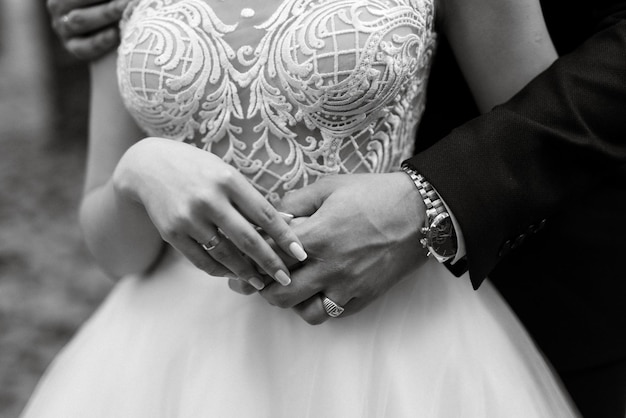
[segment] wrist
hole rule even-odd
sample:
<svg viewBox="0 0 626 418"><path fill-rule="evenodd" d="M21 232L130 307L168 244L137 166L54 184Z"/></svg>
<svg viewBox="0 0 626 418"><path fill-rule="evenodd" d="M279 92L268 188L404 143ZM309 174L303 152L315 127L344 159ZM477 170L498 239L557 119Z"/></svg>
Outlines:
<svg viewBox="0 0 626 418"><path fill-rule="evenodd" d="M419 244L419 240L423 237L421 230L423 225L426 220L426 207L420 195L416 191L415 185L412 180L411 177L402 172L396 173L404 179L402 181L404 189L402 190L403 202L402 202L404 206L402 212L404 216L403 221L403 227L415 231L416 242Z"/></svg>
<svg viewBox="0 0 626 418"><path fill-rule="evenodd" d="M116 195L121 198L127 200L137 203L141 202L140 191L143 189L140 187L141 181L141 173L142 161L146 161L146 154L149 150L153 138L146 138L136 143L129 147L120 159L113 173L112 180L113 189Z"/></svg>

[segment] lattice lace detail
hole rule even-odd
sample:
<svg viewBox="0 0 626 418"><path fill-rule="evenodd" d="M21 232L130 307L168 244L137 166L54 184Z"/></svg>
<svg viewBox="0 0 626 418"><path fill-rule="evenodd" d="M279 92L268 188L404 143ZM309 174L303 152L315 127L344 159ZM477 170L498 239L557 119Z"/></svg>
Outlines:
<svg viewBox="0 0 626 418"><path fill-rule="evenodd" d="M323 175L362 172L385 172L397 169L401 161L412 153L415 130L424 106L424 93L435 36L433 32L433 0L285 0L267 21L256 27L257 36L236 49L226 40L239 30L237 24L225 24L204 0L138 0L129 11L123 23L122 42L119 50L118 73L121 93L129 110L142 128L149 134L188 142L220 156L250 178L253 184L271 200L277 199L287 190L308 184Z"/></svg>

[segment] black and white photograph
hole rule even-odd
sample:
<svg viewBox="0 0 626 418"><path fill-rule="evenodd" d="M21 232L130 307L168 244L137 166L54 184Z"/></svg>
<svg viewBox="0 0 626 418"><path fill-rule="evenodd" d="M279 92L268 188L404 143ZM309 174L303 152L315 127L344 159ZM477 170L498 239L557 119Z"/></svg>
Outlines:
<svg viewBox="0 0 626 418"><path fill-rule="evenodd" d="M626 1L590 0L4 0L0 5L0 416L10 418L626 418Z"/></svg>

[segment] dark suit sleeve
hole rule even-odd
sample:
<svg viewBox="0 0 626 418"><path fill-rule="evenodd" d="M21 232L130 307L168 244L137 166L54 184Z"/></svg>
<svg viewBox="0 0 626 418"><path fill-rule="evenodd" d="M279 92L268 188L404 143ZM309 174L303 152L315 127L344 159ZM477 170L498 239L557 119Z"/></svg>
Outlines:
<svg viewBox="0 0 626 418"><path fill-rule="evenodd" d="M474 288L478 286L510 248L519 246L526 236L536 231L542 221L565 204L568 197L575 193L588 194L590 203L588 214L580 218L580 228L593 227L593 205L603 202L594 202L593 187L606 170L626 162L626 13L623 9L607 17L601 30L572 52L563 56L508 102L454 130L444 138L407 162L433 184L460 223L464 235L469 272Z"/></svg>

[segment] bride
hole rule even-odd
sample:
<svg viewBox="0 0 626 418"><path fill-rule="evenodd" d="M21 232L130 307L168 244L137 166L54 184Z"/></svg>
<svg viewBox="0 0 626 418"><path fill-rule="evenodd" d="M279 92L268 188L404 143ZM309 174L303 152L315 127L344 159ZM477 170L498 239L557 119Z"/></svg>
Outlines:
<svg viewBox="0 0 626 418"><path fill-rule="evenodd" d="M481 108L485 110L508 98L557 58L535 0L271 0L136 0L128 6L122 24L122 41L118 52L93 64L89 157L80 220L89 247L104 270L121 279L110 296L51 365L23 413L24 417L348 417L556 417L577 415L551 372L518 321L488 282L474 293L468 280L454 278L433 260L416 266L385 294L361 312L311 327L290 311L271 306L259 294L246 298L228 289L226 277L238 279L256 288L292 285L286 260L315 258L315 249L304 248L288 224L292 218L273 209L286 192L309 185L324 176L388 172L397 177L401 162L412 154L414 136L424 105L425 90L438 27L458 47L459 60Z"/></svg>

